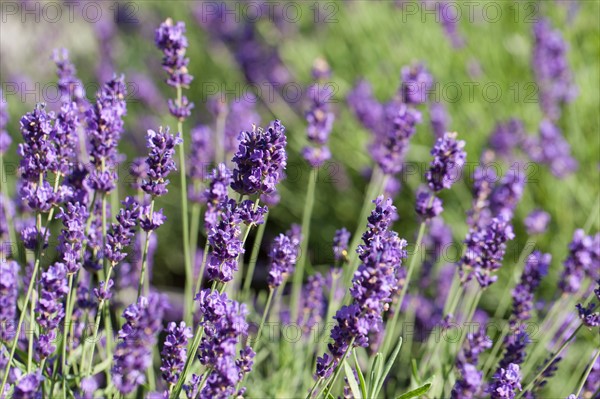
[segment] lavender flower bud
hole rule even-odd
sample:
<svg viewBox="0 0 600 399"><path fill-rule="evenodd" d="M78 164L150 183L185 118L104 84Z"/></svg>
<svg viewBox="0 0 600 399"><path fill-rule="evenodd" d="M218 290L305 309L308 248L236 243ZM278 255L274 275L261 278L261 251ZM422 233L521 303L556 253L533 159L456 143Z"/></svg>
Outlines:
<svg viewBox="0 0 600 399"><path fill-rule="evenodd" d="M455 181L457 181L462 172L462 168L466 159L466 154L464 150L465 142L461 140L456 140L457 133L446 133L443 137L438 139L435 145L431 151L431 154L434 158L430 164L430 168L426 173L426 177L429 186L434 192L438 192L445 188L449 189Z"/></svg>
<svg viewBox="0 0 600 399"><path fill-rule="evenodd" d="M341 228L335 232L333 240L333 245L334 261L338 262L343 260L346 261L348 256L348 246L350 238L350 233L346 228Z"/></svg>
<svg viewBox="0 0 600 399"><path fill-rule="evenodd" d="M169 181L166 177L174 170L176 170L176 165L173 159L175 152L175 146L181 144L182 140L179 135L175 136L171 135L167 126L163 132L162 126L157 134L154 130L148 130L147 139L147 146L150 151L146 159L147 171L148 177L142 181L141 188L148 194L153 197L162 196L168 192L167 187Z"/></svg>
<svg viewBox="0 0 600 399"><path fill-rule="evenodd" d="M294 272L295 267L299 253L300 248L299 247L301 240L294 239L290 230L285 235L281 234L273 240L269 253L269 258L270 268L267 280L270 288L273 289L279 287L287 276Z"/></svg>
<svg viewBox="0 0 600 399"><path fill-rule="evenodd" d="M175 384L178 380L187 359L187 347L188 341L193 335L190 328L186 326L185 322L180 322L179 327L175 322L170 322L166 330L167 333L161 353L162 363L161 369L163 378L168 384Z"/></svg>

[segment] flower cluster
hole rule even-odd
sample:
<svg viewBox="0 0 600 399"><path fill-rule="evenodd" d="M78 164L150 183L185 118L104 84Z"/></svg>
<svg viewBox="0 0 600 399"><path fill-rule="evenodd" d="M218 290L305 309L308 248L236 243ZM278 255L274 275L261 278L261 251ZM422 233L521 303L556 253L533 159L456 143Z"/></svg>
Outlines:
<svg viewBox="0 0 600 399"><path fill-rule="evenodd" d="M418 63L411 66L406 66L401 69L401 79L402 83L400 93L403 103L417 105L427 102L428 95L434 83L433 77L423 64Z"/></svg>
<svg viewBox="0 0 600 399"><path fill-rule="evenodd" d="M551 219L550 214L540 209L534 209L524 220L524 224L526 228L527 234L532 235L543 234L547 229Z"/></svg>
<svg viewBox="0 0 600 399"><path fill-rule="evenodd" d="M579 229L574 232L572 241L569 245L569 254L567 258L564 262L564 269L559 282L559 288L564 293L571 294L575 293L579 290L586 275L594 279L598 278L600 267L600 233L597 233L594 237L586 235L583 230Z"/></svg>
<svg viewBox="0 0 600 399"><path fill-rule="evenodd" d="M208 241L212 250L209 256L207 264L207 272L210 279L223 282L229 281L233 279L233 274L238 268L238 256L245 252L240 237L240 226L241 220L235 200L230 199L220 203L218 211L218 219L215 224L210 226L207 232L208 236Z"/></svg>
<svg viewBox="0 0 600 399"><path fill-rule="evenodd" d="M488 393L490 393L492 399L514 399L517 392L522 390L520 382L521 382L521 378L520 367L515 364L510 364L505 368L501 368L500 371L495 374L493 383L488 388Z"/></svg>
<svg viewBox="0 0 600 399"><path fill-rule="evenodd" d="M152 364L152 351L157 342L157 337L162 327L162 319L167 306L165 295L151 293L148 297L140 296L135 304L128 306L123 312L122 317L126 320L118 334L119 341L115 349L113 366L111 370L112 381L121 394L126 395L132 392L140 385L146 381L146 371Z"/></svg>
<svg viewBox="0 0 600 399"><path fill-rule="evenodd" d="M466 342L466 346L461 352L457 361L457 367L460 372L461 376L456 382L451 392L451 397L454 399L463 398L468 399L480 397L482 388L483 373L477 370L480 354L492 347L492 342L490 338L485 335L485 330L481 327L478 331L469 333Z"/></svg>
<svg viewBox="0 0 600 399"><path fill-rule="evenodd" d="M302 290L301 300L301 306L298 318L298 325L306 332L309 330L323 319L325 315L327 302L324 293L324 289L327 284L327 280L320 273L316 273L310 276L309 276Z"/></svg>
<svg viewBox="0 0 600 399"><path fill-rule="evenodd" d="M270 288L273 289L279 287L287 276L293 273L297 262L302 238L294 235L292 229L285 234L281 234L274 239L269 252L269 258L270 268L267 280Z"/></svg>
<svg viewBox="0 0 600 399"><path fill-rule="evenodd" d="M510 158L514 149L522 142L526 134L524 125L522 120L513 118L506 121L498 122L495 127L489 139L489 147L498 155L506 158Z"/></svg>
<svg viewBox="0 0 600 399"><path fill-rule="evenodd" d="M576 306L578 311L579 317L586 326L590 328L596 327L600 326L600 312L593 312L597 304L591 303L585 306L579 302ZM600 301L600 280L597 281L597 287L594 291L596 297L599 303Z"/></svg>
<svg viewBox="0 0 600 399"><path fill-rule="evenodd" d="M105 250L106 258L115 265L125 259L126 253L123 252L126 247L130 245L132 237L134 236L136 227L140 216L140 207L136 200L132 197L127 197L122 203L123 207L119 210L119 214L116 216L117 222L112 224L109 232L107 233Z"/></svg>
<svg viewBox="0 0 600 399"><path fill-rule="evenodd" d="M0 262L0 274L2 277L0 280L0 339L5 340L12 338L8 327L14 323L17 313L18 287L18 276L19 266L16 261L10 260Z"/></svg>
<svg viewBox="0 0 600 399"><path fill-rule="evenodd" d="M474 276L483 289L496 281L497 277L491 274L499 269L506 250L506 242L514 238L512 227L506 219L501 216L493 219L487 226L480 229L471 230L467 236L465 241L466 247L466 252L462 258L459 267L459 272L463 282L470 281Z"/></svg>
<svg viewBox="0 0 600 399"><path fill-rule="evenodd" d="M535 162L539 162L548 166L553 175L559 178L563 178L571 174L578 169L578 162L572 157L569 143L565 140L559 127L548 119L545 119L540 122L539 129L539 137L528 137L524 143L524 147L531 160Z"/></svg>
<svg viewBox="0 0 600 399"><path fill-rule="evenodd" d="M436 193L444 189L449 189L458 179L461 175L463 166L466 160L466 154L464 150L465 142L461 140L456 139L458 133L446 133L443 137L438 139L431 151L433 158L430 164L430 168L426 173L426 178L430 189Z"/></svg>
<svg viewBox="0 0 600 399"><path fill-rule="evenodd" d="M35 310L37 315L36 320L41 329L40 334L36 343L36 353L40 360L47 358L57 349L53 344L56 337L56 330L63 319L65 314L65 310L62 301L69 291L67 280L67 269L65 265L61 263L56 263L48 268L42 275L40 282L41 292Z"/></svg>
<svg viewBox="0 0 600 399"><path fill-rule="evenodd" d="M62 208L56 217L61 220L64 227L60 233L58 249L62 257L62 261L65 265L69 274L75 273L82 267L81 251L83 247L83 242L85 238L85 226L89 215L86 206L82 205L78 202L73 203L69 202Z"/></svg>
<svg viewBox="0 0 600 399"><path fill-rule="evenodd" d="M162 364L161 368L163 379L170 384L175 384L178 380L187 359L187 347L188 341L192 336L191 328L186 326L185 322L180 322L178 326L175 322L171 322L165 330L167 334L161 353Z"/></svg>
<svg viewBox="0 0 600 399"><path fill-rule="evenodd" d="M251 132L247 131L241 132L239 138L239 148L232 160L236 165L233 174L233 181L231 185L232 189L243 195L270 193L274 192L276 185L283 177L283 173L287 164L285 127L276 119L266 130L254 126Z"/></svg>
<svg viewBox="0 0 600 399"><path fill-rule="evenodd" d="M162 126L158 133L150 129L147 134L147 145L149 153L146 159L147 173L147 178L143 179L141 186L142 190L153 197L162 196L168 192L166 186L169 184L168 175L177 168L173 158L175 151L175 146L183 142L179 135L175 136L170 134L168 126L163 132Z"/></svg>
<svg viewBox="0 0 600 399"><path fill-rule="evenodd" d="M246 321L247 311L245 305L241 305L235 301L229 299L225 293L212 292L208 289L200 292L195 298L199 303L199 312L203 319L204 335L199 347L198 357L201 364L207 367L206 384L200 394L200 398L227 398L236 393L236 386L252 368L254 353L248 345L237 353L237 345L240 340L248 335L248 325Z"/></svg>
<svg viewBox="0 0 600 399"><path fill-rule="evenodd" d="M80 109L85 110L89 105L85 96L85 88L80 79L77 78L76 73L76 68L70 60L68 50L64 48L53 50L52 59L57 66L58 83L58 87L62 103L74 101Z"/></svg>

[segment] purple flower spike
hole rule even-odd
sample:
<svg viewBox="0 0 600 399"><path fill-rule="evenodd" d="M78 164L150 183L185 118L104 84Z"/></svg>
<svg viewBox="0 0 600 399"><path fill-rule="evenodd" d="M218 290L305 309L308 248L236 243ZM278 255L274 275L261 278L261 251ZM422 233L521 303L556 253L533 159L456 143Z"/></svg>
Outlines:
<svg viewBox="0 0 600 399"><path fill-rule="evenodd" d="M348 254L348 246L351 234L346 228L341 228L335 232L333 240L333 247L334 259L337 263L342 260L347 260Z"/></svg>
<svg viewBox="0 0 600 399"><path fill-rule="evenodd" d="M541 234L545 233L547 229L551 219L550 215L546 212L539 209L533 211L525 218L524 222L528 235L534 235Z"/></svg>
<svg viewBox="0 0 600 399"><path fill-rule="evenodd" d="M69 53L67 49L63 48L59 49L55 49L51 57L57 67L58 83L58 87L62 103L75 101L79 107L87 108L89 105L85 96L85 88L82 82L77 78L75 67L69 58Z"/></svg>
<svg viewBox="0 0 600 399"><path fill-rule="evenodd" d="M467 337L466 346L461 352L457 361L457 367L460 372L461 376L456 382L451 392L451 399L471 399L481 397L483 373L477 369L479 361L480 354L492 347L492 342L490 338L485 335L485 329L481 328L473 333L469 333Z"/></svg>
<svg viewBox="0 0 600 399"><path fill-rule="evenodd" d="M251 132L245 131L241 132L239 138L240 144L237 152L232 159L236 166L233 172L233 180L231 187L240 194L247 195L267 193L268 194L274 191L277 184L282 179L287 163L285 127L276 119L266 130L254 126Z"/></svg>
<svg viewBox="0 0 600 399"><path fill-rule="evenodd" d="M514 399L517 392L522 390L520 382L521 382L521 375L519 366L511 363L506 368L501 368L499 372L494 375L494 380L488 389L488 393L490 393L492 399Z"/></svg>
<svg viewBox="0 0 600 399"><path fill-rule="evenodd" d="M157 134L154 130L148 130L147 139L147 146L150 151L146 159L147 171L147 178L142 181L141 187L145 192L153 197L162 196L168 192L167 187L169 181L167 178L170 173L177 168L173 159L175 152L175 146L181 144L182 140L179 135L175 136L170 134L168 126L163 130L162 126Z"/></svg>
<svg viewBox="0 0 600 399"><path fill-rule="evenodd" d="M161 353L162 363L161 369L163 378L168 384L175 384L178 380L187 359L187 347L188 341L193 335L190 327L186 327L185 322L180 322L178 326L175 322L170 322L166 330L167 334Z"/></svg>
<svg viewBox="0 0 600 399"><path fill-rule="evenodd" d="M431 190L438 192L445 188L448 189L459 179L462 173L462 168L466 160L466 154L464 150L465 142L461 140L456 140L457 133L446 133L443 137L438 139L435 145L431 151L431 155L434 157L426 174L426 179Z"/></svg>
<svg viewBox="0 0 600 399"><path fill-rule="evenodd" d="M17 312L18 286L19 286L18 279L19 266L15 260L7 260L0 262L0 274L2 277L0 280L0 338L7 341L11 340L14 334L9 331L14 324L16 318ZM2 253L0 256L4 256Z"/></svg>
<svg viewBox="0 0 600 399"><path fill-rule="evenodd" d="M65 207L61 209L59 213L56 217L61 220L64 227L59 237L59 244L57 248L62 257L62 262L66 265L68 274L76 273L82 267L82 260L80 255L85 237L85 226L88 216L87 207L78 203L74 203L68 202Z"/></svg>
<svg viewBox="0 0 600 399"><path fill-rule="evenodd" d="M163 53L162 65L168 76L167 83L174 87L180 86L183 87L188 87L193 78L188 72L187 67L189 59L185 57L188 45L186 34L185 23L180 21L174 24L173 20L168 18L155 30L155 44Z"/></svg>
<svg viewBox="0 0 600 399"><path fill-rule="evenodd" d="M559 287L563 293L572 294L579 290L586 275L588 275L593 279L597 279L600 268L600 233L597 233L594 237L590 236L586 236L583 230L579 229L574 232L572 241L569 245L569 254L567 258L564 262L565 267L559 282Z"/></svg>
<svg viewBox="0 0 600 399"><path fill-rule="evenodd" d="M442 200L429 192L425 189L417 192L417 196L415 208L416 213L423 219L431 219L439 215L443 210L442 204Z"/></svg>
<svg viewBox="0 0 600 399"><path fill-rule="evenodd" d="M241 220L235 200L230 199L220 204L217 211L218 218L209 226L208 235L208 241L212 250L209 256L207 264L207 272L210 279L223 282L230 281L233 277L233 273L238 269L238 256L244 252L243 246L239 237L241 232L240 227Z"/></svg>
<svg viewBox="0 0 600 399"><path fill-rule="evenodd" d="M428 95L434 82L433 77L423 64L415 64L415 65L403 67L401 71L401 81L402 79L400 95L403 101L407 104L411 104L416 105L425 103L427 101Z"/></svg>
<svg viewBox="0 0 600 399"><path fill-rule="evenodd" d="M159 228L167 219L164 215L162 210L150 212L150 205L140 207L140 218L139 222L142 229L147 232L153 231Z"/></svg>
<svg viewBox="0 0 600 399"><path fill-rule="evenodd" d="M267 280L270 288L273 289L279 287L287 276L293 273L299 254L301 238L295 237L294 238L292 230L285 233L287 234L281 234L275 238L271 246L269 253L270 268Z"/></svg>

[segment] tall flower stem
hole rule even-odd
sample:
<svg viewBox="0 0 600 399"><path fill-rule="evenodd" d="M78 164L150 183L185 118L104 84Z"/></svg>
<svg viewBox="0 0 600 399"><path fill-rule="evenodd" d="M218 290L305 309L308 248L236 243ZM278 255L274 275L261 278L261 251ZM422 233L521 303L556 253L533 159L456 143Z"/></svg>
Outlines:
<svg viewBox="0 0 600 399"><path fill-rule="evenodd" d="M316 184L318 177L318 169L312 169L309 178L307 189L305 204L302 221L302 239L300 256L300 260L293 275L291 303L291 320L296 320L298 313L298 306L306 264L308 261L308 244L310 236L310 224L313 210Z"/></svg>
<svg viewBox="0 0 600 399"><path fill-rule="evenodd" d="M263 328L269 312L274 293L275 293L276 289L270 288L267 300L260 324L258 330L255 341L255 345L254 349L256 352L256 350L258 346L261 334Z"/></svg>
<svg viewBox="0 0 600 399"><path fill-rule="evenodd" d="M580 397L580 395L587 380L596 362L600 355L600 350L599 348L594 356L589 366L584 374L576 391L575 395L576 397Z"/></svg>
<svg viewBox="0 0 600 399"><path fill-rule="evenodd" d="M354 342L354 338L353 337L348 346L335 370L332 378L330 382L326 382L325 386L321 390L317 395L318 398L324 389L324 395L327 399L331 390L334 386L336 382L342 368L343 363L350 352L352 351Z"/></svg>
<svg viewBox="0 0 600 399"><path fill-rule="evenodd" d="M179 153L180 173L181 197L181 209L182 221L183 243L185 271L186 280L185 278L184 301L184 319L187 325L192 325L193 296L193 270L191 262L190 245L190 235L188 215L188 203L187 184L185 158L185 140L181 141ZM180 108L182 105L182 87L178 84L176 88L177 94L177 103ZM179 118L177 126L179 134L183 135L183 121Z"/></svg>
<svg viewBox="0 0 600 399"><path fill-rule="evenodd" d="M207 258L210 245L208 240L207 238L204 248L203 256L201 265L200 266L198 277L197 279L194 293L199 293L202 282L206 265Z"/></svg>
<svg viewBox="0 0 600 399"><path fill-rule="evenodd" d="M405 281L403 285L397 302L395 311L391 321L387 325L382 353L386 356L389 349L389 347L394 340L394 335L396 324L397 324L402 304L408 290L411 277L417 263L417 259L419 256L422 243L426 228L426 223L424 220L420 225L415 246L415 250L408 267Z"/></svg>
<svg viewBox="0 0 600 399"><path fill-rule="evenodd" d="M142 293L143 289L147 296L149 292L149 279L145 278L148 261L147 257L148 253L150 238L152 231L147 231L146 235L142 255L142 266L138 286L137 298L139 299ZM154 207L154 198L151 201L149 213L148 217L152 218Z"/></svg>
<svg viewBox="0 0 600 399"><path fill-rule="evenodd" d="M523 396L523 394L532 389L537 381L552 364L560 355L562 352L569 344L584 325L582 322L573 333L565 340L561 346L539 371L526 387L521 391L517 397L517 399Z"/></svg>
<svg viewBox="0 0 600 399"><path fill-rule="evenodd" d="M62 350L62 370L63 376L62 380L63 388L63 398L66 399L67 396L66 391L67 358L67 350L68 336L70 329L71 317L73 294L74 274L69 274L69 291L66 302L65 307L65 318L63 331ZM59 367L55 366L55 370Z"/></svg>
<svg viewBox="0 0 600 399"><path fill-rule="evenodd" d="M249 292L255 269L266 226L268 219L268 212L264 217L264 223L259 226L255 237L254 244L252 250L248 268L244 281L241 299L245 300L249 297Z"/></svg>

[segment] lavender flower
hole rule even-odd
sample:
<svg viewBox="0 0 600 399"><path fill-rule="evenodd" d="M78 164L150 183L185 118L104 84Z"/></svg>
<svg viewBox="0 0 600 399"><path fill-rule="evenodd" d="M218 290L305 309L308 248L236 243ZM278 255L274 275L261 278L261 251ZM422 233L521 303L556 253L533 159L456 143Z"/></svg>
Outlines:
<svg viewBox="0 0 600 399"><path fill-rule="evenodd" d="M578 169L578 161L571 156L571 149L569 144L564 138L560 130L554 123L547 119L540 121L539 131L540 135L539 138L529 138L524 144L526 150L530 158L535 162L543 163L549 166L551 173L558 178L563 178L571 174Z"/></svg>
<svg viewBox="0 0 600 399"><path fill-rule="evenodd" d="M355 116L366 129L377 135L382 131L381 127L385 112L384 107L373 95L371 86L366 80L362 80L356 83L356 84L347 97L347 102L349 107Z"/></svg>
<svg viewBox="0 0 600 399"><path fill-rule="evenodd" d="M205 334L199 346L198 357L201 363L209 369L206 384L200 394L200 398L226 398L234 394L237 385L243 378L244 374L250 371L254 354L250 347L244 347L239 353L239 358L235 359L237 342L248 335L248 325L246 321L247 312L245 305L229 299L225 293L212 292L208 289L200 292L195 298L199 303L199 312L203 318L203 323Z"/></svg>
<svg viewBox="0 0 600 399"><path fill-rule="evenodd" d="M342 260L346 261L348 256L348 245L350 238L350 233L346 228L341 228L335 232L333 240L333 245L334 261L339 262Z"/></svg>
<svg viewBox="0 0 600 399"><path fill-rule="evenodd" d="M70 60L68 50L64 48L59 49L55 49L51 57L57 67L58 83L58 87L62 103L69 103L74 101L82 112L84 110L90 106L85 96L86 95L84 86L81 81L76 77L76 68Z"/></svg>
<svg viewBox="0 0 600 399"><path fill-rule="evenodd" d="M47 271L43 273L40 281L41 293L36 305L35 311L37 315L36 320L40 328L40 335L36 344L36 353L40 360L48 357L57 349L52 343L56 335L56 330L63 319L65 314L65 310L62 301L69 292L67 280L67 270L65 265L61 263L56 263L49 267Z"/></svg>
<svg viewBox="0 0 600 399"><path fill-rule="evenodd" d="M113 382L120 393L126 396L146 381L145 373L147 368L152 365L152 352L162 325L162 318L167 307L166 298L162 295L151 293L147 298L143 296L139 297L137 303L129 306L124 310L122 316L126 321L118 333L119 341L115 350L113 366L111 372Z"/></svg>
<svg viewBox="0 0 600 399"><path fill-rule="evenodd" d="M417 197L416 201L415 210L418 215L424 219L430 219L435 217L439 215L443 210L442 204L442 200L429 192L426 189L417 191Z"/></svg>
<svg viewBox="0 0 600 399"><path fill-rule="evenodd" d="M0 276L3 276L0 280L0 339L7 341L12 339L11 329L15 321L17 314L18 285L18 278L19 266L16 261L12 260L0 261Z"/></svg>
<svg viewBox="0 0 600 399"><path fill-rule="evenodd" d="M239 227L241 220L236 208L236 201L231 199L220 203L218 213L219 217L215 224L211 226L207 232L208 236L208 241L212 250L209 256L207 264L207 272L210 279L223 282L230 281L233 277L233 273L238 269L238 256L245 252L239 236L241 231Z"/></svg>
<svg viewBox="0 0 600 399"><path fill-rule="evenodd" d="M460 372L461 376L456 382L451 392L452 399L463 398L467 399L480 397L482 386L483 373L477 370L480 354L491 347L492 342L489 337L485 335L485 329L481 327L478 331L470 332L467 336L466 346L461 352L457 361L457 367Z"/></svg>
<svg viewBox="0 0 600 399"><path fill-rule="evenodd" d="M254 126L252 132L242 131L239 138L240 143L238 151L232 159L236 166L233 172L233 180L231 187L240 194L246 195L268 193L275 191L275 186L282 178L287 162L287 156L285 150L287 143L285 133L285 128L277 119L265 130Z"/></svg>
<svg viewBox="0 0 600 399"><path fill-rule="evenodd" d="M214 150L211 141L211 137L212 133L210 127L203 125L199 125L192 129L190 133L191 143L191 148L187 164L188 166L188 174L194 182L188 186L188 195L190 200L197 203L203 202L202 193L199 187L201 182L207 177L207 168L213 160L214 156Z"/></svg>
<svg viewBox="0 0 600 399"><path fill-rule="evenodd" d="M8 116L7 102L3 94L3 92L0 88L0 155L6 153L12 142L12 140L6 129L7 129L9 114Z"/></svg>
<svg viewBox="0 0 600 399"><path fill-rule="evenodd" d="M559 30L553 30L548 19L541 18L534 24L533 29L535 41L533 53L533 68L540 90L540 100L542 109L545 114L553 120L558 119L561 113L561 106L565 103L573 101L577 94L577 89L573 82L572 74L569 67L566 53L568 48Z"/></svg>
<svg viewBox="0 0 600 399"><path fill-rule="evenodd" d="M509 159L513 154L513 150L522 142L526 135L524 126L522 120L514 118L506 121L497 123L490 137L489 144L491 149L495 151L498 155Z"/></svg>
<svg viewBox="0 0 600 399"><path fill-rule="evenodd" d="M576 306L578 312L579 318L582 320L583 324L590 328L596 327L600 326L600 312L593 312L597 304L591 303L585 306L579 302ZM597 281L598 287L594 291L596 297L600 302L600 280Z"/></svg>
<svg viewBox="0 0 600 399"><path fill-rule="evenodd" d="M41 397L40 386L44 379L41 369L29 374L25 374L20 376L15 383L14 389L12 397L15 399L35 399Z"/></svg>
<svg viewBox="0 0 600 399"><path fill-rule="evenodd" d="M438 139L435 145L431 151L431 154L434 158L430 164L430 168L426 173L426 178L431 191L438 192L445 188L449 189L455 181L457 181L462 172L462 166L465 164L466 154L464 150L465 142L461 140L456 140L457 133L446 133L443 137Z"/></svg>
<svg viewBox="0 0 600 399"><path fill-rule="evenodd" d="M107 233L105 250L106 258L115 265L125 259L126 255L124 248L130 245L132 237L134 236L140 214L140 207L136 200L132 197L127 197L122 203L123 207L119 211L117 218L117 223L113 223L109 232Z"/></svg>
<svg viewBox="0 0 600 399"><path fill-rule="evenodd" d="M203 202L206 202L207 208L205 215L205 228L208 231L218 223L220 204L229 200L228 193L228 188L232 181L232 173L223 162L216 167L208 177L208 184L201 198Z"/></svg>
<svg viewBox="0 0 600 399"><path fill-rule="evenodd" d="M350 291L353 299L352 303L341 308L336 314L334 318L337 322L330 335L333 340L328 346L329 351L333 356L326 355L318 358L316 376L320 378L326 378L337 366L340 360L347 351L350 345L366 347L369 343L369 334L378 332L383 322L382 313L388 309L391 297L397 291L400 284L402 258L406 258L406 241L398 237L396 233L387 229L396 216L396 208L391 205L391 201L384 201L382 196L375 200L376 207L368 219L367 232L363 234L363 244L359 248L358 253L362 262L355 273Z"/></svg>
<svg viewBox="0 0 600 399"><path fill-rule="evenodd" d="M457 15L458 11L453 4L447 1L441 1L437 3L437 17L442 26L445 33L454 48L460 48L464 46L464 39L458 31L458 22L460 19L460 15Z"/></svg>
<svg viewBox="0 0 600 399"><path fill-rule="evenodd" d="M257 204L251 200L245 200L237 205L237 211L239 215L242 222L247 225L252 225L256 226L264 223L264 218L269 209L265 206L261 206Z"/></svg>
<svg viewBox="0 0 600 399"><path fill-rule="evenodd" d="M385 128L384 133L375 135L375 140L370 149L372 156L384 173L391 175L398 173L402 168L405 155L408 149L409 139L413 136L416 131L416 124L421 123L421 114L416 110L405 104L393 103L386 107Z"/></svg>
<svg viewBox="0 0 600 399"><path fill-rule="evenodd" d="M430 124L431 122L432 129L436 138L443 137L444 133L448 131L448 126L451 120L449 115L444 104L440 102L431 102L429 106Z"/></svg>
<svg viewBox="0 0 600 399"><path fill-rule="evenodd" d="M153 197L162 196L168 192L166 187L170 181L166 178L172 171L177 169L173 158L175 151L175 146L181 144L183 139L178 135L176 136L170 135L168 126L163 132L162 126L157 134L154 130L149 130L147 134L147 146L149 149L149 154L146 160L148 177L142 181L141 187L145 192Z"/></svg>
<svg viewBox="0 0 600 399"><path fill-rule="evenodd" d="M327 304L327 300L324 294L324 290L327 280L319 273L317 273L308 277L307 281L302 290L301 301L301 311L299 312L298 325L306 332L307 332L324 318Z"/></svg>
<svg viewBox="0 0 600 399"><path fill-rule="evenodd" d="M62 261L65 265L69 274L76 273L82 265L81 253L83 241L85 238L85 227L88 216L87 207L78 203L73 203L69 202L62 208L56 218L62 220L63 228L59 237L59 244L57 248L62 257Z"/></svg>
<svg viewBox="0 0 600 399"><path fill-rule="evenodd" d="M270 268L267 280L270 288L274 289L280 286L285 278L294 271L297 260L299 254L301 238L294 237L292 231L289 231L285 234L281 234L274 239L269 252L269 258Z"/></svg>
<svg viewBox="0 0 600 399"><path fill-rule="evenodd" d="M434 82L433 77L423 64L418 63L418 64L403 67L401 71L401 82L402 80L400 95L404 103L416 105L427 102L428 95Z"/></svg>
<svg viewBox="0 0 600 399"><path fill-rule="evenodd" d="M532 311L534 307L534 292L538 287L542 279L548 272L549 266L552 258L551 254L545 254L535 250L526 260L524 269L519 283L513 291L513 307L512 316L510 321L511 327L515 327L520 322L524 322L530 319Z"/></svg>
<svg viewBox="0 0 600 399"><path fill-rule="evenodd" d="M225 122L224 131L224 149L227 154L229 154L237 150L238 144L238 137L241 131L252 125L259 125L261 121L260 115L256 111L255 106L258 100L254 95L248 93L241 97L235 99L230 103Z"/></svg>
<svg viewBox="0 0 600 399"><path fill-rule="evenodd" d="M512 227L504 217L499 217L493 219L488 225L481 229L477 228L470 231L465 240L466 247L466 252L459 265L459 273L463 282L470 281L474 275L482 288L487 287L497 280L497 276L490 275L500 268L506 247L506 242L514 238Z"/></svg>
<svg viewBox="0 0 600 399"><path fill-rule="evenodd" d="M535 209L525 218L524 223L526 228L527 234L532 235L543 234L547 229L551 219L550 215L546 212L540 209Z"/></svg>
<svg viewBox="0 0 600 399"><path fill-rule="evenodd" d="M181 88L187 88L191 82L193 78L188 72L187 66L190 60L186 56L188 44L187 38L185 34L185 24L180 21L174 25L172 19L168 18L155 30L155 44L163 53L162 65L168 76L166 81L169 86ZM168 104L171 114L179 120L184 120L190 116L193 105L184 95L180 101L169 100Z"/></svg>
<svg viewBox="0 0 600 399"><path fill-rule="evenodd" d="M111 191L115 188L116 173L109 170L117 164L117 147L123 131L123 117L126 113L126 88L123 76L115 77L103 85L103 86L96 96L96 103L86 111L87 133L89 140L88 148L92 169L88 178L91 189L106 193Z"/></svg>
<svg viewBox="0 0 600 399"><path fill-rule="evenodd" d="M162 208L158 211L151 211L152 208L151 205L140 206L140 218L139 220L140 226L144 231L149 232L154 231L160 227L166 220L166 216L164 216Z"/></svg>
<svg viewBox="0 0 600 399"><path fill-rule="evenodd" d="M521 382L521 375L519 366L515 364L509 364L506 369L502 367L499 372L494 375L494 380L488 389L488 393L490 393L492 399L514 399L517 392L522 390L520 382Z"/></svg>
<svg viewBox="0 0 600 399"><path fill-rule="evenodd" d="M169 384L175 384L178 380L187 359L187 347L188 341L193 335L190 327L186 327L185 322L180 322L179 327L175 322L170 322L166 330L167 334L165 339L163 348L161 352L162 364L161 368L163 379Z"/></svg>
<svg viewBox="0 0 600 399"><path fill-rule="evenodd" d="M61 107L60 111L57 115L54 126L53 135L56 148L56 163L54 166L53 172L66 175L72 170L77 157L78 138L76 129L79 127L79 120L78 111L75 103L64 103Z"/></svg>
<svg viewBox="0 0 600 399"><path fill-rule="evenodd" d="M600 244L600 232L594 237L586 236L583 230L579 229L574 232L572 241L569 245L569 254L567 258L564 262L565 267L559 282L559 287L563 294L572 294L578 291L585 276L588 275L592 278L597 278L593 273L597 274L600 269L600 256L598 248Z"/></svg>

